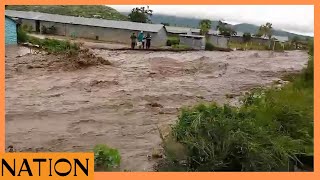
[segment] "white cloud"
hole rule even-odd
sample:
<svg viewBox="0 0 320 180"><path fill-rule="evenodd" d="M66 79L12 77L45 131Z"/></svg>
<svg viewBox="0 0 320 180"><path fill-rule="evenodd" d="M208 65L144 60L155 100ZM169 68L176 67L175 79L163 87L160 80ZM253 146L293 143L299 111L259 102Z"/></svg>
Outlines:
<svg viewBox="0 0 320 180"><path fill-rule="evenodd" d="M271 22L276 29L281 29L301 34L310 35L314 34L314 5L150 5L149 7L154 10L154 14L163 14L181 16L187 17L206 18L213 20L217 20L222 19L233 24L238 23L249 23L259 25L263 24L267 22ZM144 5L107 5L121 11L126 11L130 10L135 7Z"/></svg>

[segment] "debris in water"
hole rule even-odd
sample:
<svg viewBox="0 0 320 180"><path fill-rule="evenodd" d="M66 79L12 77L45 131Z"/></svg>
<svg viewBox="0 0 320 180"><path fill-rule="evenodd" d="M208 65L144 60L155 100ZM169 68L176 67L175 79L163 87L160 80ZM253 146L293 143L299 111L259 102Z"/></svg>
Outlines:
<svg viewBox="0 0 320 180"><path fill-rule="evenodd" d="M251 57L260 58L260 57L259 53L255 53L251 55Z"/></svg>
<svg viewBox="0 0 320 180"><path fill-rule="evenodd" d="M9 145L7 149L8 152L16 152L15 148L11 145Z"/></svg>

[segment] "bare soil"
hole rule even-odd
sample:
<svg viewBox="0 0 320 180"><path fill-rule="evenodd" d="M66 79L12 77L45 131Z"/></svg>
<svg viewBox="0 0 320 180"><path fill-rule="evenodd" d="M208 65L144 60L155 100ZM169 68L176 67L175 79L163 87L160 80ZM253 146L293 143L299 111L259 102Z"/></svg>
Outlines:
<svg viewBox="0 0 320 180"><path fill-rule="evenodd" d="M158 129L166 131L171 123L176 122L179 108L202 102L235 103L235 99L244 92L256 87L270 85L285 73L298 72L304 67L308 59L307 52L293 51L282 53L276 53L259 51L207 52L200 51L192 52L160 52L92 50L95 55L109 61L111 65L100 64L80 69L66 70L61 62L67 60L55 55L29 53L30 50L20 47L6 47L6 96L6 146L12 145L19 151L53 151L57 152L62 151L78 152L91 151L94 146L101 143L119 149L122 157L121 169L133 171L152 171L155 160L148 158L159 146L161 140Z"/></svg>

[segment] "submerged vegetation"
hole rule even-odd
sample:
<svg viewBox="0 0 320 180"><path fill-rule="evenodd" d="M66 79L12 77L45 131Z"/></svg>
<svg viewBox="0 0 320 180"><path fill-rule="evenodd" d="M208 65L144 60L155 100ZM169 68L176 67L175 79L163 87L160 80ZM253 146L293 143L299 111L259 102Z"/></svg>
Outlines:
<svg viewBox="0 0 320 180"><path fill-rule="evenodd" d="M112 171L117 169L120 165L121 157L117 149L113 149L103 144L99 144L94 147L94 157L95 171Z"/></svg>
<svg viewBox="0 0 320 180"><path fill-rule="evenodd" d="M62 53L73 54L77 53L80 48L80 46L79 44L70 42L71 41L63 40L50 39L48 38L42 39L28 35L24 29L20 27L17 32L17 38L19 43L30 43L50 53Z"/></svg>
<svg viewBox="0 0 320 180"><path fill-rule="evenodd" d="M232 107L227 105L221 106L214 103L208 104L200 104L191 108L183 108L176 123L172 128L172 132L164 141L165 158L157 167L159 171L292 171L294 165L305 168L301 156L313 156L313 45L309 51L310 57L307 68L300 74L291 77L291 82L285 85L280 88L274 87L267 89L260 89L247 94L242 100L242 105L239 107Z"/></svg>

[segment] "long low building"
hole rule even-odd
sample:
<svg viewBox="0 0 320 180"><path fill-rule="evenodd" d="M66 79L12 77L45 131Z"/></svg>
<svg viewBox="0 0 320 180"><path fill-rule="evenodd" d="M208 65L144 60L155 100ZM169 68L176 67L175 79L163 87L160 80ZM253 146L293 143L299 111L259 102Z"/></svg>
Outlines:
<svg viewBox="0 0 320 180"><path fill-rule="evenodd" d="M23 26L25 25L31 28L33 32L41 33L43 27L49 28L53 25L56 29L55 34L58 35L71 37L75 36L76 37L91 39L113 42L130 44L130 36L133 32L136 33L143 30L145 34L149 32L152 37L151 46L165 46L167 39L167 34L166 30L162 24L156 24L138 23L127 21L117 21L100 19L79 17L50 14L37 12L23 11L6 10L5 12L6 16L19 19Z"/></svg>

